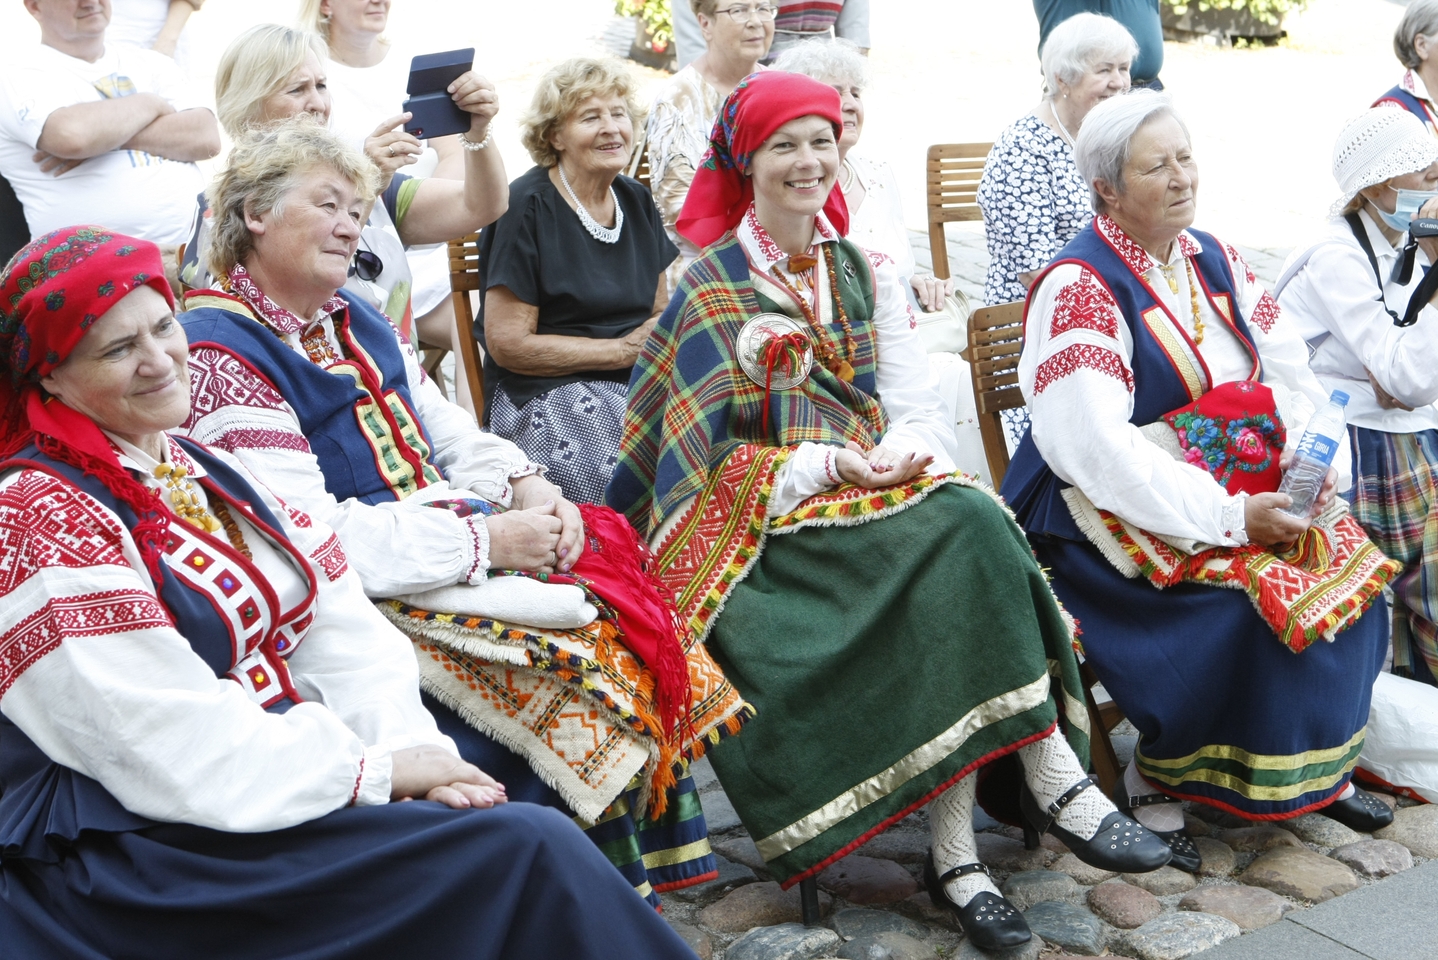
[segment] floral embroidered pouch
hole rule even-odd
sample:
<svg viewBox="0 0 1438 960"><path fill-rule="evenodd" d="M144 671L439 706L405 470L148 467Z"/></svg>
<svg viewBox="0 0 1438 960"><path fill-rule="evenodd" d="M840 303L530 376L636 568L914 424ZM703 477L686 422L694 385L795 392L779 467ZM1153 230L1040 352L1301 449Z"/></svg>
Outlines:
<svg viewBox="0 0 1438 960"><path fill-rule="evenodd" d="M1281 479L1280 456L1286 442L1286 431L1271 388L1257 381L1243 380L1220 384L1192 403L1165 414L1161 419L1175 431L1185 461L1206 470L1233 496L1241 492L1251 494L1277 491Z"/></svg>

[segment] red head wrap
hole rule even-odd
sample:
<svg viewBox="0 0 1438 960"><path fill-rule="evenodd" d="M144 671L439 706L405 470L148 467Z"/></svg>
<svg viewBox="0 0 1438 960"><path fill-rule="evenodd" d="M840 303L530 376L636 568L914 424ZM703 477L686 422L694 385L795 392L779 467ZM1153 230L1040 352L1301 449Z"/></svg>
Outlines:
<svg viewBox="0 0 1438 960"><path fill-rule="evenodd" d="M159 250L153 243L113 233L93 225L61 229L32 241L15 255L0 275L0 458L10 457L33 442L47 454L97 477L114 495L134 508L141 521L132 532L152 573L158 578L158 557L168 516L155 495L122 469L108 440L92 420L56 400L49 400L39 383L68 358L91 325L134 289L148 284L162 294L173 310L174 302Z"/></svg>
<svg viewBox="0 0 1438 960"><path fill-rule="evenodd" d="M713 127L709 148L695 174L676 225L678 232L701 248L713 243L738 224L755 196L748 172L753 154L778 128L793 120L810 115L823 117L834 125L836 138L842 133L841 101L836 90L809 77L777 71L767 71L747 76L726 99ZM840 234L848 234L848 211L842 193L835 184L823 209Z"/></svg>

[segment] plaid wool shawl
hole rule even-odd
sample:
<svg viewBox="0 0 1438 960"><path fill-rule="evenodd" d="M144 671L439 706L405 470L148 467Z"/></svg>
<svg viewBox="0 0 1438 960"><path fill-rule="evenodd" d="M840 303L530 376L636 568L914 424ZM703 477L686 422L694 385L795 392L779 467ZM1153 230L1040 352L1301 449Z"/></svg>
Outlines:
<svg viewBox="0 0 1438 960"><path fill-rule="evenodd" d="M642 351L634 369L617 465L607 492L607 504L624 514L642 535L648 537L679 506L702 489L710 473L740 445L793 446L805 441L841 445L851 439L869 449L888 429L888 419L876 395L877 341L873 324L874 288L872 268L862 251L847 240L830 242L855 346L853 382L845 383L817 361L805 381L795 388L771 391L767 434L764 429L764 386L751 380L741 369L734 349L741 326L763 310L750 278L748 259L739 240L731 236L709 248L690 268ZM843 335L836 323L828 327L836 341Z"/></svg>

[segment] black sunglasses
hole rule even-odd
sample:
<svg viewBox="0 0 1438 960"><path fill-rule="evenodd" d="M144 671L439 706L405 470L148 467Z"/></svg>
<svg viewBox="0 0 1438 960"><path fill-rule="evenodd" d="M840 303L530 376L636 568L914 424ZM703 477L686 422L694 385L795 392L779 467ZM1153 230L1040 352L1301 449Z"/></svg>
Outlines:
<svg viewBox="0 0 1438 960"><path fill-rule="evenodd" d="M374 282L383 271L384 267L382 260L372 251L360 249L356 251L347 275L352 277L357 274L364 282Z"/></svg>

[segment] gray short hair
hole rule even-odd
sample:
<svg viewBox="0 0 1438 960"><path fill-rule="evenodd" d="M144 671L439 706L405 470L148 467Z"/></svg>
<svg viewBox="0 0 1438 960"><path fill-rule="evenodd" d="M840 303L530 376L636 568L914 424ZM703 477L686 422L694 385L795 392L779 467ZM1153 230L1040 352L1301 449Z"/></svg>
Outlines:
<svg viewBox="0 0 1438 960"><path fill-rule="evenodd" d="M213 214L206 262L213 277L224 277L235 264L243 262L253 249L253 238L245 220L246 209L255 214L281 210L290 191L306 173L320 166L332 169L351 183L364 203L372 203L381 187L379 170L363 153L307 115L300 116L246 131L235 143L226 160L226 168L217 176L205 195Z"/></svg>
<svg viewBox="0 0 1438 960"><path fill-rule="evenodd" d="M1084 119L1075 147L1075 161L1081 176L1090 187L1092 204L1096 213L1104 212L1104 204L1093 184L1101 179L1121 193L1125 190L1123 171L1130 157L1131 141L1140 129L1162 115L1173 116L1188 136L1188 130L1173 108L1171 99L1167 94L1146 90L1137 90L1127 95L1109 98L1096 105Z"/></svg>
<svg viewBox="0 0 1438 960"><path fill-rule="evenodd" d="M1138 52L1138 45L1127 29L1111 17L1086 12L1077 14L1065 20L1052 30L1043 45L1040 56L1047 97L1057 96L1059 82L1072 85L1097 63L1107 59L1132 61Z"/></svg>
<svg viewBox="0 0 1438 960"><path fill-rule="evenodd" d="M1421 66L1422 62L1418 56L1414 44L1416 36L1421 34L1438 40L1438 0L1415 0L1408 6L1395 31L1393 43L1395 55L1406 68L1415 69Z"/></svg>
<svg viewBox="0 0 1438 960"><path fill-rule="evenodd" d="M776 70L804 75L823 83L865 89L868 82L867 58L862 55L857 44L845 38L816 38L793 45L784 50L773 65Z"/></svg>

